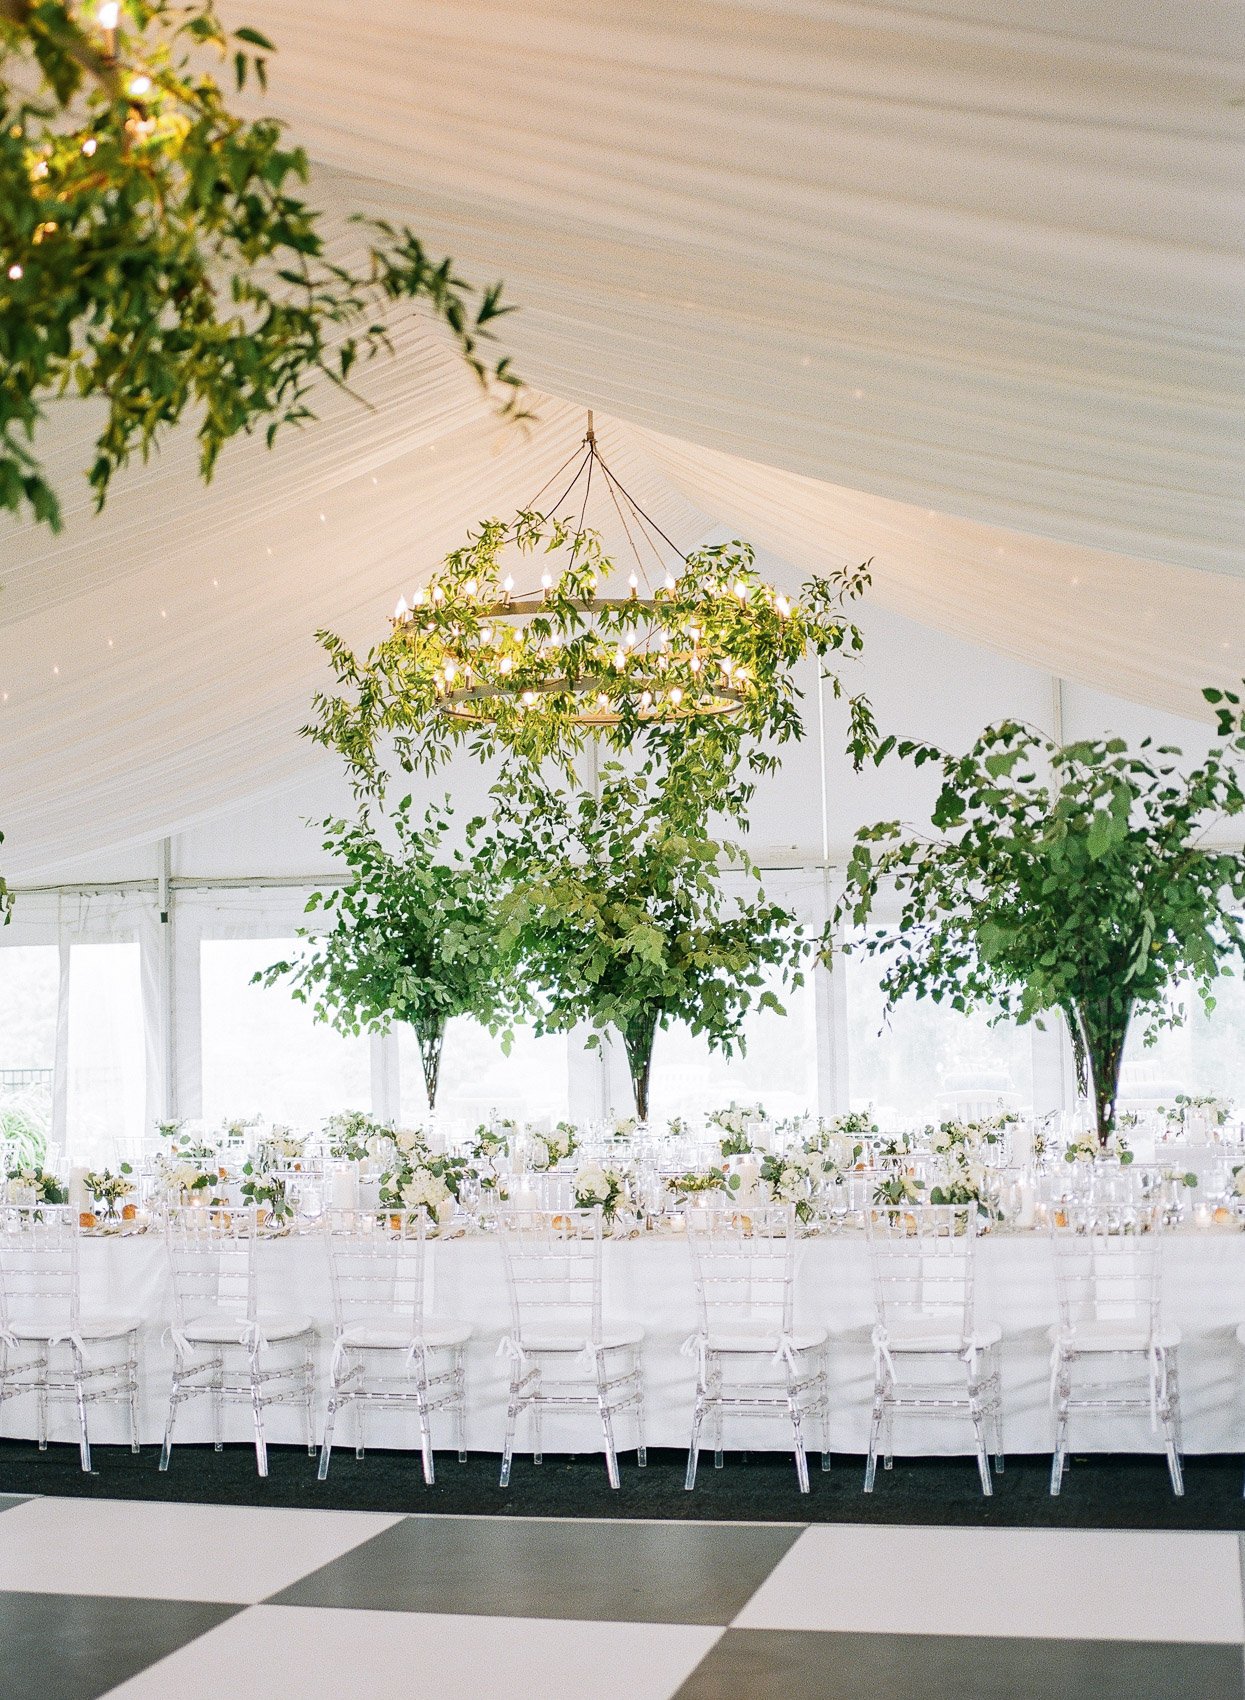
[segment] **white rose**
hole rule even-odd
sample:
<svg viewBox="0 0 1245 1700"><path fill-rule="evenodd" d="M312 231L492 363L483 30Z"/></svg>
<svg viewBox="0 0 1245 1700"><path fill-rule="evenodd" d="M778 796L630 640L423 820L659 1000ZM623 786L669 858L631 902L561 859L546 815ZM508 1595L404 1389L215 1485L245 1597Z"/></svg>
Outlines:
<svg viewBox="0 0 1245 1700"><path fill-rule="evenodd" d="M579 1197L590 1201L604 1203L609 1196L610 1182L606 1173L599 1165L589 1164L580 1169L576 1175L575 1190Z"/></svg>

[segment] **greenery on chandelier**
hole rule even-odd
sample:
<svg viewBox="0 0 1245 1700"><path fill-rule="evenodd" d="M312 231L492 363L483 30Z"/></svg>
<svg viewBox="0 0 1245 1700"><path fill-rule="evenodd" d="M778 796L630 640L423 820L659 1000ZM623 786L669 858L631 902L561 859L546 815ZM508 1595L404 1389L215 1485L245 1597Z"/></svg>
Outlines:
<svg viewBox="0 0 1245 1700"><path fill-rule="evenodd" d="M273 118L243 119L233 111L210 67L224 62L239 92L249 80L265 88L271 43L251 28L226 31L211 0L106 0L79 6L64 0L0 0L0 506L58 527L61 509L38 447L49 404L62 396L96 397L107 407L88 478L101 507L113 475L136 455L145 458L184 415L196 420L201 474L209 479L221 448L233 436L263 427L270 445L279 427L312 419L307 395L318 377L345 387L354 366L389 346L385 315L393 302L421 301L442 324L470 367L513 417L522 411L518 384L506 358L491 359L482 346L502 308L496 286L476 295L447 260L433 261L411 230L358 219L354 256L330 258L318 211L299 192L308 172L306 156Z"/></svg>
<svg viewBox="0 0 1245 1700"><path fill-rule="evenodd" d="M932 837L888 821L860 830L848 864L846 886L824 940L827 956L846 922L863 929L873 918L882 886L893 887L901 903L897 921L837 948L862 950L881 959L888 1013L903 996L928 997L962 1012L987 1007L1022 1023L1061 1011L1072 1035L1083 1090L1092 1091L1100 1144L1112 1134L1123 1049L1133 1016L1142 1019L1147 1043L1179 1019L1170 994L1187 984L1213 1009L1215 983L1235 959L1245 958L1245 852L1206 844L1207 832L1219 822L1245 814L1239 759L1245 747L1239 696L1210 689L1203 694L1219 709L1220 743L1191 771L1176 766L1182 752L1145 739L1134 754L1121 739L1084 740L1062 746L1012 720L987 729L965 755L953 756L922 743L898 743L899 754L940 767L942 784L932 814ZM878 756L897 746L887 738Z"/></svg>
<svg viewBox="0 0 1245 1700"><path fill-rule="evenodd" d="M687 763L716 775L715 806L741 810L749 792L747 778L778 766L776 747L803 734L793 669L805 655L855 657L863 647L861 633L842 611L870 582L867 567L810 579L793 600L778 593L758 575L750 546L737 542L698 548L650 594L604 554L599 534L529 509L510 522L486 520L394 617L390 633L361 660L332 632L318 633L333 667L339 693L318 695L309 735L344 756L363 795L381 794L389 740L405 770L433 771L462 742L480 757L516 755L534 765L551 758L567 769L592 736L617 753L637 747L670 772ZM849 749L859 766L877 742L868 699L856 693L849 696ZM508 558L520 573L546 563L538 592L516 596ZM838 671L824 669L836 698L845 693Z"/></svg>
<svg viewBox="0 0 1245 1700"><path fill-rule="evenodd" d="M470 1016L509 1045L510 1025L524 1001L501 953L496 915L499 896L491 855L473 850L481 822L472 822L467 829L468 852L446 850L450 807L429 807L421 822L412 818L409 796L391 812L387 821L397 849L389 850L367 819L351 823L335 818L323 823L325 849L345 863L351 874L343 885L311 894L306 910L324 912L334 923L325 933L299 932L306 942L298 959L275 963L254 977L268 987L288 979L292 996L341 1033L386 1032L394 1022L407 1022L417 1037L429 1104L434 1106L446 1023L455 1016Z"/></svg>
<svg viewBox="0 0 1245 1700"><path fill-rule="evenodd" d="M496 848L508 888L501 905L501 943L534 992L532 1020L537 1033L565 1032L584 1022L594 1029L588 1045L598 1045L602 1031L614 1030L626 1054L639 1119L645 1120L656 1031L678 1021L728 1056L744 1049L744 1017L753 1006L784 1012L763 971L778 968L793 987L803 983L799 963L807 947L791 913L765 898L756 870L742 850L715 840L706 830L705 796L694 787L659 786L651 762L632 774L610 761L601 770L597 791L572 795L546 786L532 769L496 789ZM721 888L719 868L733 862L755 890L730 899Z"/></svg>
<svg viewBox="0 0 1245 1700"><path fill-rule="evenodd" d="M0 924L7 925L11 919L12 903L12 895L3 877L0 875ZM4 842L4 835L0 831L0 843Z"/></svg>

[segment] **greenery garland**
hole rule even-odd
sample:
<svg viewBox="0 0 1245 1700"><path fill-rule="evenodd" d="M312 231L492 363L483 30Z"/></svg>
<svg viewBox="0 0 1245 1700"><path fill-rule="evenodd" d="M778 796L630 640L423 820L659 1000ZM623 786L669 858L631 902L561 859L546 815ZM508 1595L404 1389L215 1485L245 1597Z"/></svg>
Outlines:
<svg viewBox="0 0 1245 1700"><path fill-rule="evenodd" d="M90 11L63 0L0 0L0 506L58 527L61 507L35 447L48 402L63 395L102 397L108 412L87 477L102 507L112 475L138 454L144 458L188 411L198 420L200 471L207 480L225 441L263 425L270 446L278 428L313 418L306 397L318 376L344 387L355 364L389 347L385 308L396 301L422 301L445 327L480 382L496 391L507 415L523 414L518 384L507 359L489 360L480 347L503 308L497 286L476 297L447 260L433 261L411 230L358 219L365 253L355 265L328 259L319 213L296 192L308 175L308 160L274 118L241 119L202 64L204 49L230 64L238 91L251 79L265 88L271 42L250 27L227 32L210 0L103 0Z"/></svg>
<svg viewBox="0 0 1245 1700"><path fill-rule="evenodd" d="M597 533L529 509L511 521L486 520L395 618L390 633L361 659L331 631L316 634L331 662L339 691L318 694L307 734L344 757L363 795L382 794L389 737L404 770L432 771L462 742L481 758L515 754L534 765L552 757L566 768L594 735L615 753L638 747L670 769L697 769L716 806L741 810L751 790L746 778L778 767L775 746L804 735L793 668L806 655L856 657L863 637L842 610L869 585L868 565L809 580L795 599L780 595L756 573L752 548L739 541L697 549L645 606L625 594L603 605L596 600L621 571L606 557ZM512 599L506 550L524 557L563 555L558 573L546 571L537 612L522 626L499 616ZM876 745L876 726L866 697L849 695L849 749L859 766ZM586 727L580 716L585 689L614 720ZM738 699L730 716L712 712L724 686ZM836 698L845 694L839 673L825 669ZM454 711L452 696L472 697Z"/></svg>

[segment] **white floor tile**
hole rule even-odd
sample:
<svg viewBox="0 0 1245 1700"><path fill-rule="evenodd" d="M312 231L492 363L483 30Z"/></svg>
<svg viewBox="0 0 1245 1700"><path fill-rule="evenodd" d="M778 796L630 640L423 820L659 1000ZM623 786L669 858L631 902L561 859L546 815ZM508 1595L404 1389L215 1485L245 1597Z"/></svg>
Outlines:
<svg viewBox="0 0 1245 1700"><path fill-rule="evenodd" d="M828 1525L807 1529L734 1621L737 1627L776 1629L1220 1643L1240 1641L1244 1634L1238 1537L1219 1533L1026 1530Z"/></svg>
<svg viewBox="0 0 1245 1700"><path fill-rule="evenodd" d="M723 1632L719 1628L625 1623L604 1624L541 1619L479 1618L320 1608L260 1606L242 1613L109 1692L120 1700L220 1700L222 1695L243 1693L244 1672L253 1672L263 1700L340 1700L358 1693L372 1700L476 1700L495 1693L511 1700L669 1700Z"/></svg>
<svg viewBox="0 0 1245 1700"><path fill-rule="evenodd" d="M40 1497L6 1511L0 1536L0 1590L250 1603L269 1596L399 1521L395 1516L364 1513Z"/></svg>

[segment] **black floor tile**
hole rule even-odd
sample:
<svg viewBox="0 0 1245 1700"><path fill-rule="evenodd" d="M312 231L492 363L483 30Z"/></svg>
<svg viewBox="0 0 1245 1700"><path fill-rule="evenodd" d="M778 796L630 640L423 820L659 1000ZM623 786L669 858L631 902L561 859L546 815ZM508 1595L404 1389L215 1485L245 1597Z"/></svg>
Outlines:
<svg viewBox="0 0 1245 1700"><path fill-rule="evenodd" d="M244 1608L226 1604L35 1593L0 1592L0 1692L6 1700L93 1700L214 1627Z"/></svg>
<svg viewBox="0 0 1245 1700"><path fill-rule="evenodd" d="M917 1700L944 1695L960 1700L1029 1700L1046 1695L1055 1700L1243 1700L1242 1648L1234 1646L848 1634L728 1629L676 1695L675 1700Z"/></svg>
<svg viewBox="0 0 1245 1700"><path fill-rule="evenodd" d="M735 1616L802 1532L798 1527L672 1525L410 1517L273 1597L275 1603L444 1613L695 1624L726 1624Z"/></svg>

